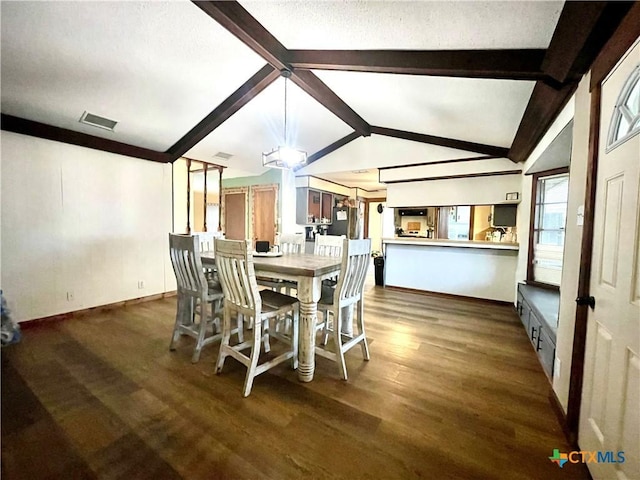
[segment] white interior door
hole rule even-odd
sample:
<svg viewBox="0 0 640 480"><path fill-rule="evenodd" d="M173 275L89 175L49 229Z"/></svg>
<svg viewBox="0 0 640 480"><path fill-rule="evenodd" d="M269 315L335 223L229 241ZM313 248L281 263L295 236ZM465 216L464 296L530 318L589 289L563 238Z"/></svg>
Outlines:
<svg viewBox="0 0 640 480"><path fill-rule="evenodd" d="M601 118L591 283L591 295L595 297L596 304L588 319L584 379L578 444L583 451L614 452L609 456L602 455L602 460L613 460L586 463L594 479L640 479L640 355L640 167L640 135L636 135L613 148L607 148L610 126L619 96L626 82L640 63L640 44L634 47L614 70L602 85ZM640 96L631 100L632 108L640 108ZM624 463L617 452L623 452Z"/></svg>

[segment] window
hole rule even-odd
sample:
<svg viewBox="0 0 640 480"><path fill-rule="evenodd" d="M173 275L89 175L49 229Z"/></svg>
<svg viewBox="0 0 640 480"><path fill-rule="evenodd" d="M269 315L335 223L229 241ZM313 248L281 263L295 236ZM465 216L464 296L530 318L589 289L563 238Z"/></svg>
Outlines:
<svg viewBox="0 0 640 480"><path fill-rule="evenodd" d="M607 142L607 151L612 149L623 143L628 139L640 132L640 64L633 71L625 83L619 95L610 125L610 129Z"/></svg>
<svg viewBox="0 0 640 480"><path fill-rule="evenodd" d="M561 279L568 195L569 177L568 173L550 175L543 172L534 176L534 193L535 203L533 229L531 237L532 245L531 251L532 255L528 272L528 280L536 282L559 286Z"/></svg>

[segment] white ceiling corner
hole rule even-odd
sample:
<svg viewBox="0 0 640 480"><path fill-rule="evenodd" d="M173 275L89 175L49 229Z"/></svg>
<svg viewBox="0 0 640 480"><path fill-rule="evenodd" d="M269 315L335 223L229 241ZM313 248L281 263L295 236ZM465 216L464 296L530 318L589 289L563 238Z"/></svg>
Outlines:
<svg viewBox="0 0 640 480"><path fill-rule="evenodd" d="M265 61L190 2L57 2L2 2L2 109L3 113L163 152L178 140L264 65ZM114 133L79 124L78 119L85 110L118 121Z"/></svg>

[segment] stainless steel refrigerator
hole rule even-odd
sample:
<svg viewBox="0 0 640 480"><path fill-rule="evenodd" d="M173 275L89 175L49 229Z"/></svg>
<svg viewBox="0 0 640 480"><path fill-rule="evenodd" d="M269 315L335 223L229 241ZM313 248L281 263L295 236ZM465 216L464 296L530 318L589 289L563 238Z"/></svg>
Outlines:
<svg viewBox="0 0 640 480"><path fill-rule="evenodd" d="M358 209L353 207L334 207L332 214L332 223L329 225L327 233L330 235L344 235L348 238L353 239L358 238L358 219L359 221Z"/></svg>

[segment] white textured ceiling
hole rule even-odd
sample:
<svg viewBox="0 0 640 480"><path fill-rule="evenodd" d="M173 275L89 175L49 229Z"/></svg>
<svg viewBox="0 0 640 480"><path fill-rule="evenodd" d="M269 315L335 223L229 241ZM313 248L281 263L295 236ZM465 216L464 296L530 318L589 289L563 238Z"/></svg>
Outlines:
<svg viewBox="0 0 640 480"><path fill-rule="evenodd" d="M243 6L288 49L494 49L517 48L547 48L564 2L526 1L320 1L316 0L296 1L240 1Z"/></svg>
<svg viewBox="0 0 640 480"><path fill-rule="evenodd" d="M161 151L170 147L264 65L265 61L189 2L1 2L2 47L2 112L40 122L122 142ZM119 121L114 133L77 123L84 110Z"/></svg>
<svg viewBox="0 0 640 480"><path fill-rule="evenodd" d="M426 76L330 71L316 71L317 75L350 106L372 125L504 147L510 147L534 86L535 82L487 79L450 78Z"/></svg>
<svg viewBox="0 0 640 480"><path fill-rule="evenodd" d="M164 152L260 69L265 61L190 2L6 2L1 2L1 91L2 113ZM282 43L289 49L464 49L547 48L564 2L518 1L427 2L368 1L262 1L240 3ZM319 71L315 73L367 122L378 126L508 147L517 129L532 88L532 82ZM281 143L283 107L281 78L236 113L186 154L191 158L227 165L226 177L262 174L261 153ZM300 171L361 188L377 189L377 166L440 160L476 154L375 135L354 141ZM289 126L296 145L312 154L350 133L352 129L290 82L289 87ZM119 121L114 133L78 123L84 110ZM218 151L234 155L228 162L213 157ZM366 174L350 174L354 170L371 170Z"/></svg>
<svg viewBox="0 0 640 480"><path fill-rule="evenodd" d="M267 170L261 166L261 154L283 144L284 126L284 78L280 77L235 114L184 155L188 157L207 160L228 167L223 176L228 178L237 176L254 175L262 173ZM311 154L353 131L343 122L289 80L287 84L287 134L289 145L306 151ZM220 151L235 155L227 161L211 157Z"/></svg>

